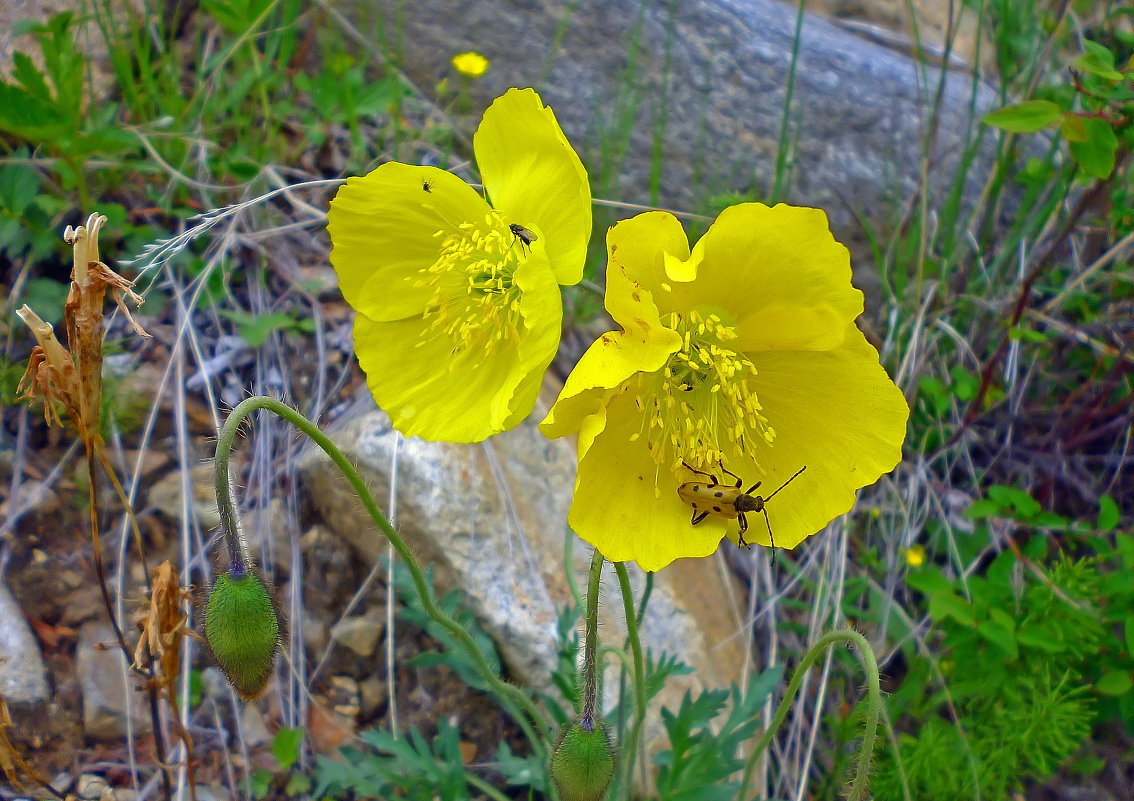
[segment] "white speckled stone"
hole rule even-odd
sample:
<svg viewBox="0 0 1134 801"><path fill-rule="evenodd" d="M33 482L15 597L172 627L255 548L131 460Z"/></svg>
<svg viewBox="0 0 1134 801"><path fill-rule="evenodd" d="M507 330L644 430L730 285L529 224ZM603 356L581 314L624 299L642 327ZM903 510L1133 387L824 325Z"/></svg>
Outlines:
<svg viewBox="0 0 1134 801"><path fill-rule="evenodd" d="M47 701L50 696L50 689L39 645L12 594L4 584L0 582L0 693L11 706L33 706Z"/></svg>

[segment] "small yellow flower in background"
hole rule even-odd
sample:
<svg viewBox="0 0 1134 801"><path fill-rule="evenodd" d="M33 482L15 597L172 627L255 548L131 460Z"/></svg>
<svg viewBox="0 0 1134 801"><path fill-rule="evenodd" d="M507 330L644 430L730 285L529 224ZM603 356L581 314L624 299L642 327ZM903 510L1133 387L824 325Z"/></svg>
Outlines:
<svg viewBox="0 0 1134 801"><path fill-rule="evenodd" d="M635 561L646 571L658 570L677 558L709 555L725 535L737 542L738 522L711 513L697 526L691 524L692 508L677 496L680 484L701 479L682 463L730 482L720 465L743 477L744 489L759 480L763 486L754 494L767 496L802 467L807 469L766 506L777 547L792 548L853 506L856 490L870 484L899 463L909 410L903 396L879 364L878 354L853 323L863 309L863 294L852 287L849 254L830 234L825 214L816 209L748 203L726 208L692 250L678 220L665 212L648 212L614 226L609 232L606 307L622 330L605 334L584 354L540 428L550 437L579 433L577 482L569 520L575 531L611 561ZM770 545L763 515L750 513L747 541Z"/></svg>
<svg viewBox="0 0 1134 801"><path fill-rule="evenodd" d="M906 550L906 560L908 567L915 568L921 567L925 562L926 554L924 547L920 545L915 545Z"/></svg>
<svg viewBox="0 0 1134 801"><path fill-rule="evenodd" d="M451 59L451 63L454 69L461 75L468 78L478 78L484 75L487 71L490 65L489 60L481 54L471 51L458 54Z"/></svg>
<svg viewBox="0 0 1134 801"><path fill-rule="evenodd" d="M344 297L357 312L354 330L355 348L372 394L402 434L433 440L473 442L516 426L533 408L544 372L559 346L562 312L559 286L580 281L591 229L591 197L586 172L553 116L533 89L511 89L488 107L474 136L474 151L488 200L456 176L438 168L387 162L365 176L350 178L329 205L328 229L333 245L331 257Z"/></svg>

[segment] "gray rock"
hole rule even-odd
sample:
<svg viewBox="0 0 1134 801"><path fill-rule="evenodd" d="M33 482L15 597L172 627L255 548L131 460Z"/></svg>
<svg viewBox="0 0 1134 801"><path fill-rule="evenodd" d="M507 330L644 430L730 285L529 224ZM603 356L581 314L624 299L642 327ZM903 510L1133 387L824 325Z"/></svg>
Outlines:
<svg viewBox="0 0 1134 801"><path fill-rule="evenodd" d="M105 777L97 774L83 773L80 776L76 785L76 791L79 796L84 799L101 799L105 790L110 789Z"/></svg>
<svg viewBox="0 0 1134 801"><path fill-rule="evenodd" d="M50 696L47 672L38 644L22 612L5 584L0 581L0 694L12 707L31 706L45 703Z"/></svg>
<svg viewBox="0 0 1134 801"><path fill-rule="evenodd" d="M250 749L268 742L272 740L272 736L267 727L263 715L256 704L245 702L242 706L241 717L241 733L245 742Z"/></svg>
<svg viewBox="0 0 1134 801"><path fill-rule="evenodd" d="M400 65L417 85L430 88L451 71L449 57L466 49L482 53L492 61L487 75L470 83L471 108L477 112L510 86L536 86L590 167L595 196L649 204L656 122L664 116L657 204L669 208L696 209L708 198L727 190L765 194L772 186L797 13L795 4L764 0L704 0L675 3L642 3L632 0L468 0L455 15L449 0L422 0L407 14L395 0L383 0L347 15L368 20L375 14L398 20ZM916 61L808 13L803 24L790 119L794 145L787 163L794 171L788 201L826 209L838 237L852 245L864 242L855 211L877 226L892 224L896 202L909 196L918 182L929 105L941 72L928 66L924 84ZM974 92L968 74L947 72L934 148L933 196L940 201L951 186L962 152L965 132L976 125L968 111L972 99L978 116L997 102L995 91L982 85ZM985 147L968 173L967 198L974 199L993 165L993 148ZM597 172L600 164L613 180L603 180Z"/></svg>
<svg viewBox="0 0 1134 801"><path fill-rule="evenodd" d="M366 657L373 655L380 639L385 630L385 622L366 616L355 616L345 618L334 625L331 630L333 639L349 649L359 656Z"/></svg>
<svg viewBox="0 0 1134 801"><path fill-rule="evenodd" d="M368 719L374 716L386 703L389 697L388 684L374 675L360 682L359 687L360 716L364 719Z"/></svg>
<svg viewBox="0 0 1134 801"><path fill-rule="evenodd" d="M211 529L219 525L220 519L215 496L214 469L211 462L190 467L186 480L191 497L187 507L204 529ZM178 471L172 471L149 487L147 498L149 507L157 510L173 520L180 520L183 516L183 475Z"/></svg>
<svg viewBox="0 0 1134 801"><path fill-rule="evenodd" d="M136 690L139 683L129 672L126 660L118 646L110 623L92 621L81 626L77 648L76 667L82 695L84 731L88 738L99 740L116 740L125 736L128 710L132 715L135 732L147 732L152 729L145 696Z"/></svg>
<svg viewBox="0 0 1134 801"><path fill-rule="evenodd" d="M13 523L25 514L32 513L39 516L49 516L58 510L60 506L59 496L48 483L32 479L26 479L21 482L15 495L0 504L0 519L7 519L11 518Z"/></svg>
<svg viewBox="0 0 1134 801"><path fill-rule="evenodd" d="M227 703L231 693L230 686L223 672L217 667L211 665L201 670L201 677L203 689L202 696L219 704Z"/></svg>

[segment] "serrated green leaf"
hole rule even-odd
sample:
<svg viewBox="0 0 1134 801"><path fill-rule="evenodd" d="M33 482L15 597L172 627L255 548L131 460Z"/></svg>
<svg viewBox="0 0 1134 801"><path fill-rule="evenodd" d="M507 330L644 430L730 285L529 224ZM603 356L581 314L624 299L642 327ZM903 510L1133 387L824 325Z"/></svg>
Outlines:
<svg viewBox="0 0 1134 801"><path fill-rule="evenodd" d="M1129 672L1112 671L1105 674L1096 682L1095 688L1100 694L1115 696L1122 695L1129 691L1134 685L1134 681Z"/></svg>
<svg viewBox="0 0 1134 801"><path fill-rule="evenodd" d="M1060 127L1061 133L1068 142L1082 142L1087 141L1088 137L1087 131L1082 117L1077 114L1069 113L1063 117Z"/></svg>
<svg viewBox="0 0 1134 801"><path fill-rule="evenodd" d="M1099 511L1096 523L1097 529L1101 532L1108 532L1113 530L1117 527L1120 517L1120 511L1116 503L1112 497L1105 493L1099 500Z"/></svg>
<svg viewBox="0 0 1134 801"><path fill-rule="evenodd" d="M54 142L70 130L69 122L60 115L55 107L33 96L22 88L0 81L0 129L37 145L47 142Z"/></svg>
<svg viewBox="0 0 1134 801"><path fill-rule="evenodd" d="M1114 168L1118 141L1114 130L1110 124L1098 118L1086 118L1084 124L1088 137L1084 142L1069 142L1069 150L1074 160L1087 175L1100 179L1108 178Z"/></svg>
<svg viewBox="0 0 1134 801"><path fill-rule="evenodd" d="M1055 103L1045 100L1031 100L1009 105L983 115L981 121L985 124L1015 133L1032 133L1056 125L1062 120L1064 113Z"/></svg>
<svg viewBox="0 0 1134 801"><path fill-rule="evenodd" d="M1123 79L1123 75L1115 69L1114 55L1107 47L1092 41L1084 41L1085 52L1072 62L1072 66L1084 71L1112 81L1119 81Z"/></svg>

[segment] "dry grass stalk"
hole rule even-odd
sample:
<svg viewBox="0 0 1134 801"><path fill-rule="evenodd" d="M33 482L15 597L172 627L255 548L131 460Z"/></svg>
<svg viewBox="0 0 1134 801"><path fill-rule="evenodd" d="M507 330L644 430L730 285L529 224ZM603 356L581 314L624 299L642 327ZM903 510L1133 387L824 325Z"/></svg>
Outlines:
<svg viewBox="0 0 1134 801"><path fill-rule="evenodd" d="M57 406L61 405L67 414L67 422L83 444L86 453L92 549L95 570L104 603L120 648L128 659L131 655L107 587L99 530L100 513L97 464L101 463L127 511L144 565L141 536L127 498L108 461L100 431L102 394L103 338L105 326L103 308L108 290L138 336L149 336L132 318L123 301L127 298L140 305L141 299L132 289L132 282L114 272L99 259L98 234L108 218L96 213L89 216L85 226L67 227L63 239L73 246L72 280L63 311L68 347L59 342L51 325L42 320L26 304L16 314L29 326L37 342L18 388L22 399L41 398L45 405L45 418L49 425L65 426ZM156 661L139 645L135 655L144 660L158 761L163 763L166 751L157 700L159 694L170 700L176 717L177 706L171 686L176 677L180 637L163 643L163 635L172 633L165 618L171 614L176 618L182 597L173 568L168 569L174 587L167 583L151 588L151 603L159 608L156 628L151 631L161 650ZM171 797L172 787L167 769L162 771L165 798ZM186 742L187 752L192 754L187 734L175 723L176 734Z"/></svg>

